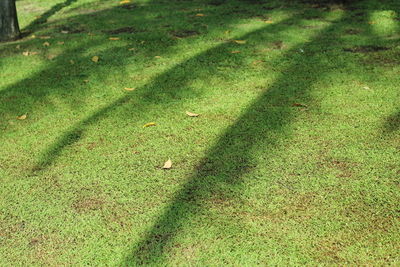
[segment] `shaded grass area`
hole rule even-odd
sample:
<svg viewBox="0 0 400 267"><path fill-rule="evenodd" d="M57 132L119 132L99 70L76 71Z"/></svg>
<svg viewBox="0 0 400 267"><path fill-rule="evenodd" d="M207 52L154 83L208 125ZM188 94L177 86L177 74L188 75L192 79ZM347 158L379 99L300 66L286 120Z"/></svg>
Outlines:
<svg viewBox="0 0 400 267"><path fill-rule="evenodd" d="M396 249L399 239L398 222L399 132L395 125L398 76L399 47L396 23L398 5L394 2L359 1L351 4L244 1L141 1L131 4L114 6L104 1L77 1L68 6L52 3L45 17L54 19L35 28L37 36L0 47L2 75L0 93L1 141L4 146L0 155L2 182L1 253L5 255L13 247L18 248L2 258L4 265L18 262L28 264L182 265L345 264L395 264L399 257ZM168 157L174 161L173 169L165 171L159 168ZM185 109L202 114L197 118L185 117ZM157 127L142 129L142 124L156 120ZM37 55L23 56L21 51L37 51ZM25 121L14 120L16 116L27 113ZM101 58L97 64L90 60L95 54ZM123 87L136 87L133 92L124 91ZM234 40L246 40L243 45Z"/></svg>

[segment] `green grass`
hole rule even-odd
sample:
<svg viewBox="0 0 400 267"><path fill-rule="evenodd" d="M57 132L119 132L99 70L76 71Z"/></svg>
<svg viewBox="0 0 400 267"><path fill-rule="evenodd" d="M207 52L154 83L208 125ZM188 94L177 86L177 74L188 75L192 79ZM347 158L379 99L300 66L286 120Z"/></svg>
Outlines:
<svg viewBox="0 0 400 267"><path fill-rule="evenodd" d="M116 266L154 265L162 266L353 265L400 265L400 187L400 63L399 4L397 0L366 0L346 5L309 3L305 1L139 0L127 5L107 0L21 0L16 2L25 38L0 45L0 266L61 266L65 265ZM161 167L170 157L173 168L165 171ZM200 113L198 118L187 117L186 111ZM158 126L143 128L147 122L155 122ZM99 56L99 63L92 62L92 56ZM25 121L15 118L27 113ZM234 40L246 40L243 45ZM137 88L126 92L125 87Z"/></svg>

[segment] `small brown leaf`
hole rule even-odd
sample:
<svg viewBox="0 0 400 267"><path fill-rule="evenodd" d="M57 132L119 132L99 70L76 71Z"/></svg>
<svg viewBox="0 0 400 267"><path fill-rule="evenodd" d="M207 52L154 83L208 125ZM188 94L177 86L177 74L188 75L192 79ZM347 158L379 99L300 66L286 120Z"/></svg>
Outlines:
<svg viewBox="0 0 400 267"><path fill-rule="evenodd" d="M96 63L99 61L99 57L97 56L93 56L91 60Z"/></svg>
<svg viewBox="0 0 400 267"><path fill-rule="evenodd" d="M265 20L264 23L271 24L274 22L271 20Z"/></svg>
<svg viewBox="0 0 400 267"><path fill-rule="evenodd" d="M122 4L127 4L131 2L130 0L122 0L124 1L120 1L120 4L124 5Z"/></svg>
<svg viewBox="0 0 400 267"><path fill-rule="evenodd" d="M114 40L112 41L119 40L121 39L118 37L110 37L109 40Z"/></svg>
<svg viewBox="0 0 400 267"><path fill-rule="evenodd" d="M66 34L70 33L68 32L70 31L62 30L61 33Z"/></svg>
<svg viewBox="0 0 400 267"><path fill-rule="evenodd" d="M39 36L40 39L51 39L51 36Z"/></svg>
<svg viewBox="0 0 400 267"><path fill-rule="evenodd" d="M145 123L147 124L143 125L143 128L149 127L156 126L156 123L154 122L148 122L150 123Z"/></svg>
<svg viewBox="0 0 400 267"><path fill-rule="evenodd" d="M49 42L45 42L44 41L43 46L48 46L46 47L50 46L50 43Z"/></svg>
<svg viewBox="0 0 400 267"><path fill-rule="evenodd" d="M57 56L53 54L49 54L48 56L47 54L47 59L51 60L55 58Z"/></svg>
<svg viewBox="0 0 400 267"><path fill-rule="evenodd" d="M25 120L27 118L27 114L24 114L20 116L17 116L17 119L20 120Z"/></svg>
<svg viewBox="0 0 400 267"><path fill-rule="evenodd" d="M165 165L161 168L166 169L171 169L172 165L172 162L169 158L164 164Z"/></svg>
<svg viewBox="0 0 400 267"><path fill-rule="evenodd" d="M256 60L251 63L254 65L258 65L264 62L264 60Z"/></svg>
<svg viewBox="0 0 400 267"><path fill-rule="evenodd" d="M137 88L131 88L125 87L124 90L128 91L132 91L136 89Z"/></svg>
<svg viewBox="0 0 400 267"><path fill-rule="evenodd" d="M299 103L293 103L292 106L295 107L302 107L307 108L307 105Z"/></svg>
<svg viewBox="0 0 400 267"><path fill-rule="evenodd" d="M281 49L285 46L284 45L283 41L276 41L271 44L273 45L275 49Z"/></svg>
<svg viewBox="0 0 400 267"><path fill-rule="evenodd" d="M195 113L194 113L187 111L186 110L186 114L191 117L197 117L200 115Z"/></svg>
<svg viewBox="0 0 400 267"><path fill-rule="evenodd" d="M234 42L238 44L246 44L247 41L245 40L235 40Z"/></svg>
<svg viewBox="0 0 400 267"><path fill-rule="evenodd" d="M25 51L22 53L24 56L36 55L40 53L33 51L35 52Z"/></svg>
<svg viewBox="0 0 400 267"><path fill-rule="evenodd" d="M199 13L194 16L199 17L204 17L205 15L206 14Z"/></svg>

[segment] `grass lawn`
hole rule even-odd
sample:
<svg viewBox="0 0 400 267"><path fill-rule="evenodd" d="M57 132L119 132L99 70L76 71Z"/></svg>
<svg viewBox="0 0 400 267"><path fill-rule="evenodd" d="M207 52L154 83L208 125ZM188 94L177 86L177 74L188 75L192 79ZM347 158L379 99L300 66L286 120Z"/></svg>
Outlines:
<svg viewBox="0 0 400 267"><path fill-rule="evenodd" d="M114 0L18 0L17 7L25 38L0 46L0 266L134 266L138 265L165 266L257 266L334 265L369 266L400 265L400 6L399 0L362 0L344 4L318 4L314 1L272 0L137 0L126 3ZM172 169L161 168L169 158L172 162ZM197 113L199 117L189 117L185 111ZM153 121L157 126L142 127Z"/></svg>

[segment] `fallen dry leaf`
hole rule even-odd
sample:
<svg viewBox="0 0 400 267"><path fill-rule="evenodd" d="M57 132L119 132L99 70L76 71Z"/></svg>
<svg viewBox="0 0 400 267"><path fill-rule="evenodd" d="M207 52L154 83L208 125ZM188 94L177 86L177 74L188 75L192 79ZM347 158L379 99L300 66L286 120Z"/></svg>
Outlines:
<svg viewBox="0 0 400 267"><path fill-rule="evenodd" d="M284 48L284 44L283 41L276 41L272 43L272 44L275 49L280 49Z"/></svg>
<svg viewBox="0 0 400 267"><path fill-rule="evenodd" d="M233 54L241 53L241 51L236 50L234 51L229 52Z"/></svg>
<svg viewBox="0 0 400 267"><path fill-rule="evenodd" d="M246 40L235 40L234 42L238 44L245 44L246 42Z"/></svg>
<svg viewBox="0 0 400 267"><path fill-rule="evenodd" d="M200 115L195 113L194 113L187 111L186 110L186 114L191 117L197 117Z"/></svg>
<svg viewBox="0 0 400 267"><path fill-rule="evenodd" d="M257 65L262 63L265 61L263 60L256 60L252 62L253 65Z"/></svg>
<svg viewBox="0 0 400 267"><path fill-rule="evenodd" d="M169 158L164 164L162 168L165 169L171 169L172 165L172 162Z"/></svg>
<svg viewBox="0 0 400 267"><path fill-rule="evenodd" d="M46 47L50 46L50 43L49 42L45 42L44 41L43 46L48 46Z"/></svg>
<svg viewBox="0 0 400 267"><path fill-rule="evenodd" d="M20 120L25 120L27 118L27 114L24 114L20 116L17 116L17 119Z"/></svg>
<svg viewBox="0 0 400 267"><path fill-rule="evenodd" d="M119 40L121 39L118 37L110 37L109 40L114 40L112 41Z"/></svg>
<svg viewBox="0 0 400 267"><path fill-rule="evenodd" d="M270 24L274 22L271 20L266 20L265 19L264 23Z"/></svg>
<svg viewBox="0 0 400 267"><path fill-rule="evenodd" d="M47 59L51 60L55 58L57 56L53 54L49 54L48 56L47 54Z"/></svg>
<svg viewBox="0 0 400 267"><path fill-rule="evenodd" d="M121 3L119 4L127 4L131 2L130 0L124 0L119 2Z"/></svg>
<svg viewBox="0 0 400 267"><path fill-rule="evenodd" d="M70 33L68 32L70 31L62 30L61 33L66 34Z"/></svg>
<svg viewBox="0 0 400 267"><path fill-rule="evenodd" d="M205 15L206 14L199 13L194 16L199 17L204 17Z"/></svg>
<svg viewBox="0 0 400 267"><path fill-rule="evenodd" d="M22 54L25 56L36 55L40 53L36 52L24 51Z"/></svg>
<svg viewBox="0 0 400 267"><path fill-rule="evenodd" d="M96 63L99 61L99 57L97 56L93 56L91 60Z"/></svg>
<svg viewBox="0 0 400 267"><path fill-rule="evenodd" d="M39 36L40 39L51 39L51 36Z"/></svg>
<svg viewBox="0 0 400 267"><path fill-rule="evenodd" d="M307 105L299 103L293 103L292 106L295 107L302 107L307 108Z"/></svg>
<svg viewBox="0 0 400 267"><path fill-rule="evenodd" d="M148 122L150 123L145 123L147 124L143 125L143 128L154 126L156 126L156 123L154 122Z"/></svg>
<svg viewBox="0 0 400 267"><path fill-rule="evenodd" d="M123 89L127 91L131 91L135 90L135 88L131 88L126 87Z"/></svg>

